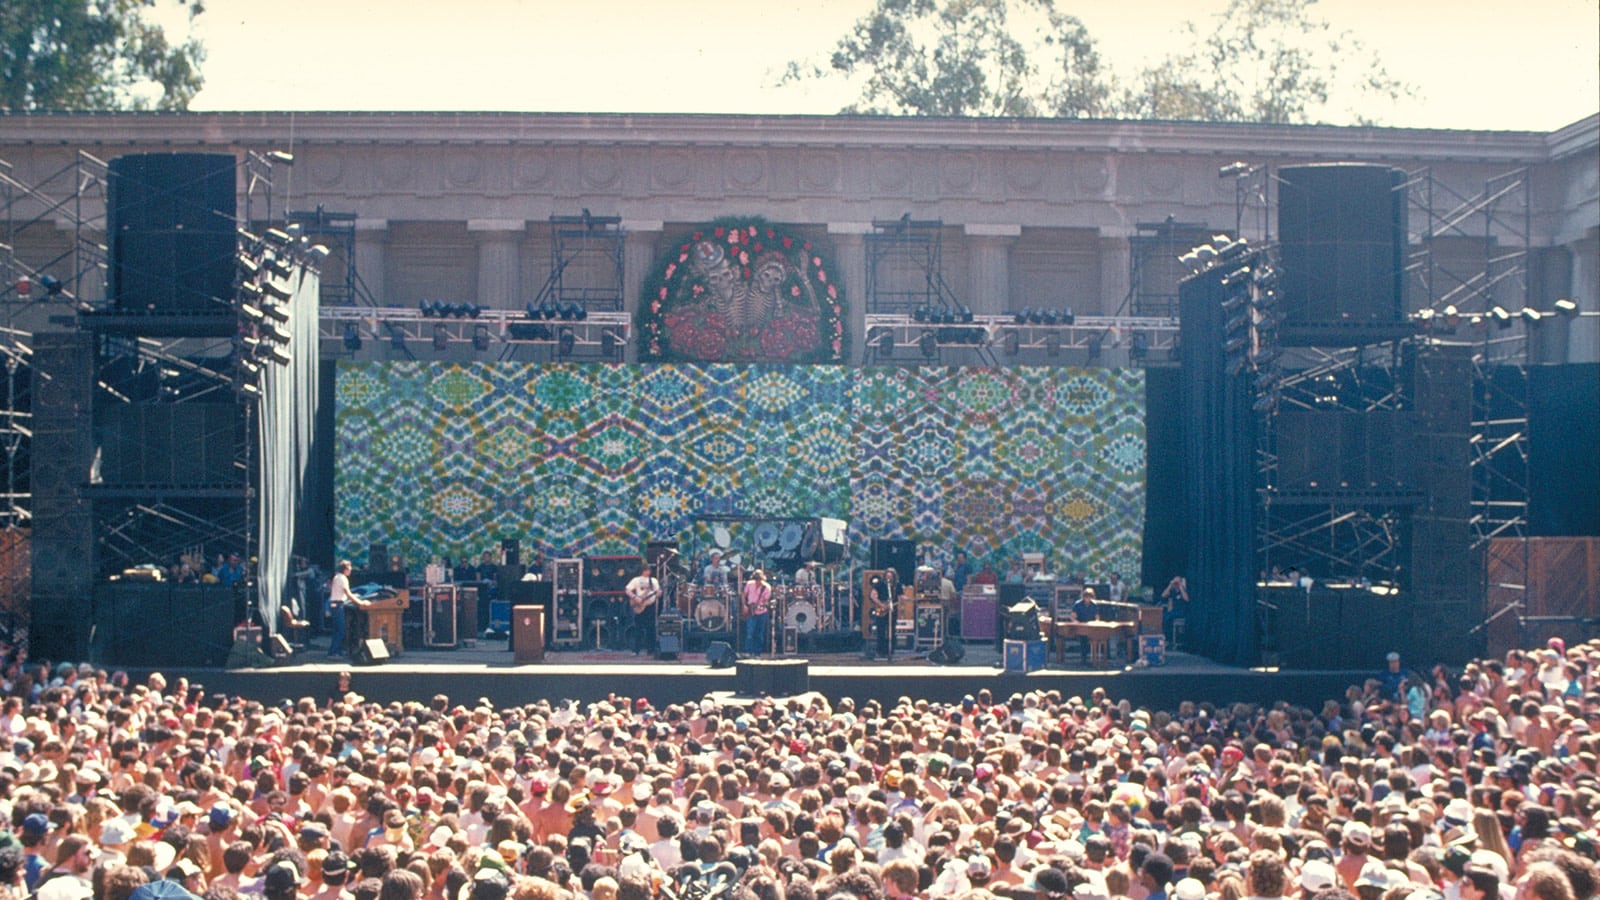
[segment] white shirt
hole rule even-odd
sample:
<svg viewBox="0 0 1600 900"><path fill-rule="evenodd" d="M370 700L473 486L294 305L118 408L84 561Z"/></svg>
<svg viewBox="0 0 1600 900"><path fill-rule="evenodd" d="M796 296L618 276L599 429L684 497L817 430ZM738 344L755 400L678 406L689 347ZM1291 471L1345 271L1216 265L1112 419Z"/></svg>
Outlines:
<svg viewBox="0 0 1600 900"><path fill-rule="evenodd" d="M341 572L337 572L330 581L330 594L329 601L331 605L352 604L356 602L358 598L351 592L348 574Z"/></svg>

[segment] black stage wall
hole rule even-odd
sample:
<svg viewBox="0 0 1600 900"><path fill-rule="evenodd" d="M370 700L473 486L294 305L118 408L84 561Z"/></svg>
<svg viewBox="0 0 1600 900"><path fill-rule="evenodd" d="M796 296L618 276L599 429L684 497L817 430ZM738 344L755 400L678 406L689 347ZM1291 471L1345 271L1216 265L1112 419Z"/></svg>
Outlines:
<svg viewBox="0 0 1600 900"><path fill-rule="evenodd" d="M1600 363L1530 367L1529 374L1530 533L1536 536L1600 536Z"/></svg>
<svg viewBox="0 0 1600 900"><path fill-rule="evenodd" d="M1188 562L1185 531L1183 462L1185 426L1181 370L1175 367L1146 368L1146 507L1142 566L1143 584L1154 587L1158 594L1173 576L1185 572Z"/></svg>

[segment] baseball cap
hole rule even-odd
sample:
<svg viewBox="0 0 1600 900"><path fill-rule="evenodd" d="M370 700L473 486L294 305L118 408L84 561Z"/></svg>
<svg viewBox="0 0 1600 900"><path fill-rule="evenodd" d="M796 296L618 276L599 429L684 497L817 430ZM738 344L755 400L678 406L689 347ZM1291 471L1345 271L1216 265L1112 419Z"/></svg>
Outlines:
<svg viewBox="0 0 1600 900"><path fill-rule="evenodd" d="M300 885L300 874L292 862L280 862L271 866L265 874L263 885L264 892L268 894L277 894L293 892Z"/></svg>
<svg viewBox="0 0 1600 900"><path fill-rule="evenodd" d="M322 862L322 871L325 875L351 871L356 868L356 864L342 851L335 851L329 852Z"/></svg>
<svg viewBox="0 0 1600 900"><path fill-rule="evenodd" d="M1323 860L1317 859L1306 862L1302 868L1299 880L1303 889L1308 892L1314 892L1333 887L1338 883L1338 872L1332 864Z"/></svg>

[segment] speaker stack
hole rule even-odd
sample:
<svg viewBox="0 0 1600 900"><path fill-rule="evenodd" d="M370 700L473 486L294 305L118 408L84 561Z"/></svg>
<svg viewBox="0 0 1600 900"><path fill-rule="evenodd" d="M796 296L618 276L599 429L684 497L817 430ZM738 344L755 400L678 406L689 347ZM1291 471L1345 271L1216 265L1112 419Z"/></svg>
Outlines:
<svg viewBox="0 0 1600 900"><path fill-rule="evenodd" d="M186 153L124 155L110 161L108 184L109 289L119 312L206 314L231 317L236 245L236 162L233 155Z"/></svg>
<svg viewBox="0 0 1600 900"><path fill-rule="evenodd" d="M914 583L915 567L915 542L908 539L873 538L871 542L871 569L894 569L898 577L898 583L902 585L910 585Z"/></svg>

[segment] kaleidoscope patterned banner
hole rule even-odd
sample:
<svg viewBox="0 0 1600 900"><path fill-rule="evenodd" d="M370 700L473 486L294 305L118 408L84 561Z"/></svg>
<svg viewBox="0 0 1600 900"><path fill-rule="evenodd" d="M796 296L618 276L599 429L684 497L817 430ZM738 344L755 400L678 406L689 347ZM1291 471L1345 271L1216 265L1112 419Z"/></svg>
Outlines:
<svg viewBox="0 0 1600 900"><path fill-rule="evenodd" d="M340 556L359 557L370 542L382 542L409 561L477 556L509 536L550 557L641 553L648 540L687 540L695 515L818 516L850 520L853 551L862 558L871 537L914 537L926 556L942 564L962 548L980 565L1032 551L1051 553L1059 570L1138 577L1144 509L1145 432L1143 370L1012 368L852 369L840 366L793 366L340 362L337 376L336 521Z"/></svg>

